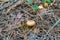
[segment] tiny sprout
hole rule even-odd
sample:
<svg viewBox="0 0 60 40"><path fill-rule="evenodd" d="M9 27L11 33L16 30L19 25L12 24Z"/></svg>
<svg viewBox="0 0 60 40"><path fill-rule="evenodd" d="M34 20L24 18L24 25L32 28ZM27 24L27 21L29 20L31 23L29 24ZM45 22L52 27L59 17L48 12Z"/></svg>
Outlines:
<svg viewBox="0 0 60 40"><path fill-rule="evenodd" d="M39 6L36 4L34 4L33 9L33 10L37 10Z"/></svg>

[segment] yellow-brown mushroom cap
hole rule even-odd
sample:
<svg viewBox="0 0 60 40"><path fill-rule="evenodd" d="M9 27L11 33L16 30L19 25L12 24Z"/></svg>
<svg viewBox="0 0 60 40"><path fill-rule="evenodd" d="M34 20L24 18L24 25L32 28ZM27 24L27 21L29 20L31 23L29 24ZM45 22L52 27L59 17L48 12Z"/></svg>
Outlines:
<svg viewBox="0 0 60 40"><path fill-rule="evenodd" d="M33 20L28 20L26 24L29 26L33 26L37 23Z"/></svg>

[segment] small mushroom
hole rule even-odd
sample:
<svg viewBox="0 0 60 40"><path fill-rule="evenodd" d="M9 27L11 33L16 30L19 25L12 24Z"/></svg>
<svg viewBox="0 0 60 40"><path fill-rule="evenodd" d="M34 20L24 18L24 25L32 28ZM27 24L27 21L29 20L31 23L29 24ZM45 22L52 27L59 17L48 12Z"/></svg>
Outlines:
<svg viewBox="0 0 60 40"><path fill-rule="evenodd" d="M43 5L41 5L37 8L41 9L44 9Z"/></svg>
<svg viewBox="0 0 60 40"><path fill-rule="evenodd" d="M37 23L33 20L28 20L26 24L28 25L26 26L33 26Z"/></svg>
<svg viewBox="0 0 60 40"><path fill-rule="evenodd" d="M44 7L48 7L48 3L44 3Z"/></svg>

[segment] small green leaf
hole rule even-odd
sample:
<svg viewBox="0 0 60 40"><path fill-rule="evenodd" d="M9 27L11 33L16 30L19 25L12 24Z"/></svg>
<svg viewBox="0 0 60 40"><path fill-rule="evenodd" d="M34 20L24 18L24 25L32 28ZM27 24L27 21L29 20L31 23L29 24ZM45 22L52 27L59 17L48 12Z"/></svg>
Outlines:
<svg viewBox="0 0 60 40"><path fill-rule="evenodd" d="M27 0L28 5L29 4L32 4L33 1L31 0Z"/></svg>
<svg viewBox="0 0 60 40"><path fill-rule="evenodd" d="M33 10L37 10L39 6L36 4L34 4L33 9Z"/></svg>
<svg viewBox="0 0 60 40"><path fill-rule="evenodd" d="M51 3L51 0L43 0L44 2Z"/></svg>

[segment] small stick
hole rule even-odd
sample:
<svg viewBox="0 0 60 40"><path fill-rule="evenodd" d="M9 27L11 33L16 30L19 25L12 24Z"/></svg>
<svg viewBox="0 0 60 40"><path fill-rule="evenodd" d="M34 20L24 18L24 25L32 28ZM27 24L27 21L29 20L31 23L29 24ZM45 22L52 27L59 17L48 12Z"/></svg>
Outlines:
<svg viewBox="0 0 60 40"><path fill-rule="evenodd" d="M22 3L23 2L19 1L10 7L9 8L6 13L10 12L9 11Z"/></svg>
<svg viewBox="0 0 60 40"><path fill-rule="evenodd" d="M49 29L47 33L48 33L60 22L60 18L51 28L52 29Z"/></svg>
<svg viewBox="0 0 60 40"><path fill-rule="evenodd" d="M49 32L60 22L60 18L48 31L45 36L48 35ZM44 37L44 39L45 39L45 38Z"/></svg>

